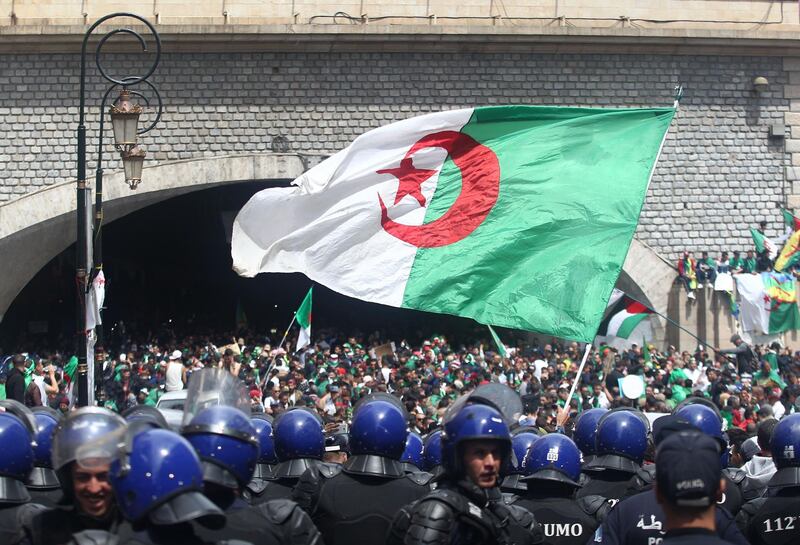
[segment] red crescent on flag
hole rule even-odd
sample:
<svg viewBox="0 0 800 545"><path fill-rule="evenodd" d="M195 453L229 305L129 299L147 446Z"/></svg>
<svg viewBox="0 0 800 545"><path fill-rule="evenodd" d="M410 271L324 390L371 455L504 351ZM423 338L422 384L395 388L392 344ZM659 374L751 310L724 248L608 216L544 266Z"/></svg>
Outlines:
<svg viewBox="0 0 800 545"><path fill-rule="evenodd" d="M479 143L466 134L454 131L443 131L427 135L415 143L406 154L404 160L419 151L428 148L444 148L461 173L462 189L454 204L439 218L429 223L416 226L400 224L389 218L387 208L379 194L381 210L381 225L386 232L397 238L414 246L424 248L440 247L454 243L468 236L482 223L494 206L499 195L500 167L497 157L491 149Z"/></svg>

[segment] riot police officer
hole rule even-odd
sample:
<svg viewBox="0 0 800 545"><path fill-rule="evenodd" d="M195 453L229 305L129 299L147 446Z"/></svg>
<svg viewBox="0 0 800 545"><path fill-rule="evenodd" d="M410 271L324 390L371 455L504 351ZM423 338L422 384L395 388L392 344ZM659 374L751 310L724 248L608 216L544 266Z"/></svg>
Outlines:
<svg viewBox="0 0 800 545"><path fill-rule="evenodd" d="M581 452L572 440L563 435L555 433L540 437L529 449L520 464L522 479L528 486L525 490L518 491L509 501L532 512L542 527L545 542L556 545L584 545L597 527L600 509L607 505L602 497L591 496L575 500L575 492L580 486L579 481L581 469Z"/></svg>
<svg viewBox="0 0 800 545"><path fill-rule="evenodd" d="M206 543L195 535L191 523L196 521L218 529L225 524L225 514L203 494L203 471L200 460L192 446L186 439L171 431L150 427L135 435L129 430L111 464L110 473L111 484L118 501L118 506L124 517L133 524L130 537L121 539L122 543L132 545L169 545L176 543L191 545L201 545Z"/></svg>
<svg viewBox="0 0 800 545"><path fill-rule="evenodd" d="M677 408L674 414L690 423L693 427L710 436L719 443L721 450L721 462L726 485L720 505L726 509L735 517L741 508L745 500L741 487L746 480L746 474L743 470L736 468L728 468L730 453L727 437L723 429L724 421L715 405L713 408L704 402L684 403ZM698 398L690 398L686 401L691 401Z"/></svg>
<svg viewBox="0 0 800 545"><path fill-rule="evenodd" d="M252 500L255 503L280 498L290 498L293 490L300 478L307 469L321 465L323 456L325 440L322 421L318 415L304 408L294 408L283 413L275 420L273 432L275 451L278 463L275 467L272 479L261 494Z"/></svg>
<svg viewBox="0 0 800 545"><path fill-rule="evenodd" d="M218 529L208 529L204 524L193 523L195 534L208 541L217 542L221 540L238 539L264 545L286 543L301 545L319 543L320 536L310 519L294 502L284 499L279 499L251 505L242 499L241 493L252 478L259 455L259 444L255 429L247 415L237 408L219 405L201 410L183 429L183 434L198 453L203 467L204 492L226 515L225 526Z"/></svg>
<svg viewBox="0 0 800 545"><path fill-rule="evenodd" d="M323 456L323 462L342 465L347 460L350 455L350 438L349 433L340 432L325 436L325 452Z"/></svg>
<svg viewBox="0 0 800 545"><path fill-rule="evenodd" d="M401 404L378 398L356 407L350 430L350 449L352 454L344 464L328 464L311 468L304 473L293 492L293 499L308 512L319 529L327 545L344 545L354 543L382 545L393 518L401 507L420 498L430 491L429 485L432 475L425 473L406 473L399 461L405 448L407 415Z"/></svg>
<svg viewBox="0 0 800 545"><path fill-rule="evenodd" d="M451 418L446 417L442 437L442 455L444 471L436 490L400 511L394 521L388 539L389 543L422 544L432 545L441 544L462 545L484 543L511 544L538 543L542 541L541 530L530 512L516 506L504 504L499 489L501 469L511 455L511 443L509 429L501 413L493 407L479 404L467 404L459 409Z"/></svg>
<svg viewBox="0 0 800 545"><path fill-rule="evenodd" d="M103 449L103 438L114 436L126 428L126 422L118 415L105 409L96 407L83 407L69 414L59 422L53 435L52 452L52 464L61 484L64 498L57 507L44 511L34 518L29 526L29 538L33 545L59 545L67 542L73 534L86 530L104 530L116 533L124 523L115 501L109 480L110 462L107 452ZM94 461L90 464L78 463L79 458ZM96 452L89 447L96 444L101 445Z"/></svg>
<svg viewBox="0 0 800 545"><path fill-rule="evenodd" d="M34 452L34 467L30 474L27 484L28 490L33 501L47 507L55 507L57 503L62 497L61 486L55 473L52 468L51 454L53 434L61 418L61 414L48 407L36 407L32 409L36 424L36 430Z"/></svg>
<svg viewBox="0 0 800 545"><path fill-rule="evenodd" d="M274 479L274 467L277 462L274 445L272 423L272 418L268 415L262 413L251 416L251 422L255 429L259 444L259 449L260 453L253 477L243 492L243 497L250 503L259 503L260 498L268 485L268 482Z"/></svg>
<svg viewBox="0 0 800 545"><path fill-rule="evenodd" d="M654 489L649 489L624 499L614 506L595 535L595 542L607 545L653 545L658 543L663 537L666 520L663 509L657 500ZM657 419L653 425L653 438L657 448L670 434L688 431L698 431L691 423L675 415L669 415ZM716 520L715 525L718 536L732 543L747 545L747 542L738 530L730 513L721 507L716 510Z"/></svg>
<svg viewBox="0 0 800 545"><path fill-rule="evenodd" d="M423 470L424 463L424 444L421 436L415 432L409 430L406 440L405 448L400 459L401 465L406 473L415 473Z"/></svg>
<svg viewBox="0 0 800 545"><path fill-rule="evenodd" d="M504 468L504 478L501 484L501 491L505 493L513 494L527 489L526 483L521 478L523 474L521 464L530 448L539 438L537 434L530 432L517 433L512 435L512 445L513 459L508 461L510 467Z"/></svg>
<svg viewBox="0 0 800 545"><path fill-rule="evenodd" d="M800 521L797 517L800 513L800 414L796 413L785 417L775 426L770 443L772 457L777 471L768 481L765 495L744 505L737 518L737 523L752 545L788 545L800 542Z"/></svg>
<svg viewBox="0 0 800 545"><path fill-rule="evenodd" d="M24 539L24 529L30 525L31 519L46 508L41 505L30 503L31 498L25 486L25 482L33 467L34 459L31 431L21 420L12 414L5 412L0 414L0 447L4 453L0 457L0 543L15 545Z"/></svg>
<svg viewBox="0 0 800 545"><path fill-rule="evenodd" d="M425 436L423 447L423 470L433 475L435 479L443 474L444 470L442 466L442 451L441 440L442 430L436 430Z"/></svg>
<svg viewBox="0 0 800 545"><path fill-rule="evenodd" d="M168 422L162 413L154 407L146 405L136 405L123 412L122 415L130 426L136 427L140 431L146 428L159 429L169 429Z"/></svg>
<svg viewBox="0 0 800 545"><path fill-rule="evenodd" d="M601 417L609 411L606 409L594 408L585 411L580 414L576 420L572 438L583 455L583 463L588 464L594 459L596 452L596 446L595 441L598 423Z"/></svg>
<svg viewBox="0 0 800 545"><path fill-rule="evenodd" d="M641 468L648 445L648 425L645 417L637 411L625 410L611 410L599 419L596 437L596 457L583 467L584 475L582 479L582 486L577 493L578 498L588 496L603 496L612 506L617 502L648 487L652 482L651 476Z"/></svg>

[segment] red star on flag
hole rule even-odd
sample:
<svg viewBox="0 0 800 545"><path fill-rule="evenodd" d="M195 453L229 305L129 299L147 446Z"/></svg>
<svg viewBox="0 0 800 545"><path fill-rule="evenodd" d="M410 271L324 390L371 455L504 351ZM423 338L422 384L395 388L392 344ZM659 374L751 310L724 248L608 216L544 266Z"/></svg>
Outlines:
<svg viewBox="0 0 800 545"><path fill-rule="evenodd" d="M407 157L401 160L400 166L396 168L384 169L377 171L378 174L389 174L394 176L398 179L399 183L395 198L394 204L399 203L405 195L410 195L418 201L422 207L426 204L426 200L421 190L421 185L428 179L438 171L434 170L415 168L411 157Z"/></svg>

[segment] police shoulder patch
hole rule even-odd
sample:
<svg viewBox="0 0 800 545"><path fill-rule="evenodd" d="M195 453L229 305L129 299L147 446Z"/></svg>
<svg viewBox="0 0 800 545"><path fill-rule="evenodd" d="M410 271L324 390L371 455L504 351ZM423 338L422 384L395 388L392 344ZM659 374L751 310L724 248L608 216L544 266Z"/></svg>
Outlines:
<svg viewBox="0 0 800 545"><path fill-rule="evenodd" d="M290 518L295 508L299 506L293 501L285 499L274 499L258 505L255 507L270 521L276 524L281 524Z"/></svg>
<svg viewBox="0 0 800 545"><path fill-rule="evenodd" d="M432 474L425 472L414 472L406 475L406 477L416 484L423 486L429 485L434 476Z"/></svg>
<svg viewBox="0 0 800 545"><path fill-rule="evenodd" d="M744 481L746 477L746 472L739 468L725 468L722 473L736 485L741 485Z"/></svg>
<svg viewBox="0 0 800 545"><path fill-rule="evenodd" d="M321 475L325 478L332 478L340 474L342 470L342 466L338 464L327 463L323 463L319 465L319 471Z"/></svg>

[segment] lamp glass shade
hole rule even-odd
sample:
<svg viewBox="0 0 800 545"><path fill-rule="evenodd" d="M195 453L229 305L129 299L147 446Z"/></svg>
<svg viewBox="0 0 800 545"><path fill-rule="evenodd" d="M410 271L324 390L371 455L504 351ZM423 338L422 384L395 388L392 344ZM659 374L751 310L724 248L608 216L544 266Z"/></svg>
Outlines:
<svg viewBox="0 0 800 545"><path fill-rule="evenodd" d="M146 154L144 150L138 147L135 147L126 152L122 152L122 159L125 177L125 179L131 189L135 189L141 181L142 176L143 164Z"/></svg>
<svg viewBox="0 0 800 545"><path fill-rule="evenodd" d="M115 146L121 151L130 150L137 142L138 121L139 117L142 112L142 107L135 103L131 102L131 94L129 90L123 89L114 104L110 107L109 112L111 119L115 142Z"/></svg>

